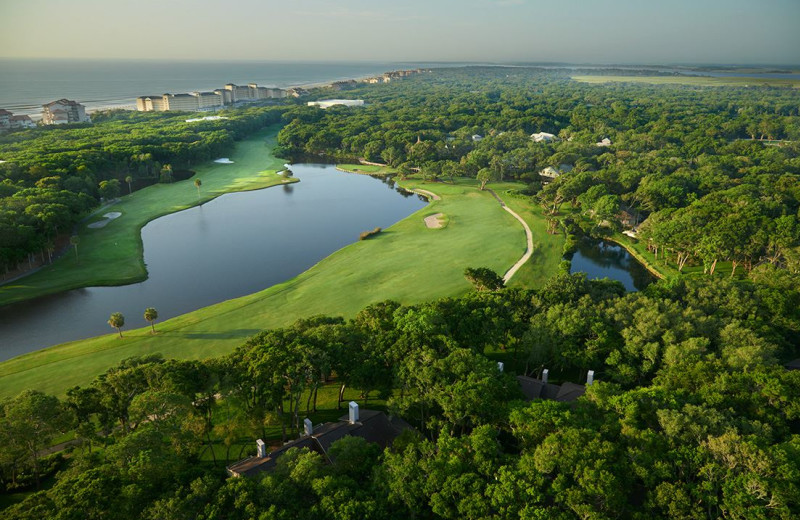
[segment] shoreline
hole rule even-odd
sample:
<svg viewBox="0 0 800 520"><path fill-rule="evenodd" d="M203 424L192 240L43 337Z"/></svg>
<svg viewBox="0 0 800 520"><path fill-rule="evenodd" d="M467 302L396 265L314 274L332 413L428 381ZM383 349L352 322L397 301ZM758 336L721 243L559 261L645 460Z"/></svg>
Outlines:
<svg viewBox="0 0 800 520"><path fill-rule="evenodd" d="M266 169L244 175L241 179L251 179L246 185L229 189L205 191L202 200L188 195L185 201L179 200L179 204L150 214L144 219L135 223L135 229L125 229L122 235L114 239L95 238L101 242L94 247L102 249L105 240L129 241L128 232L132 231L136 249L136 273L131 274L120 272L112 278L102 278L96 274L79 276L75 279L59 280L58 276L53 275L53 280L48 282L48 270L68 259L69 255L62 255L60 259L28 273L20 279L24 279L41 273L45 280L41 287L34 285L39 281L35 280L33 285L29 282L22 288L10 284L12 279L0 284L0 308L40 297L88 287L114 287L134 284L146 280L149 276L144 261L143 247L141 231L144 226L158 218L198 206L226 194L251 191L300 182L295 177L266 180L270 175L277 175L281 168ZM257 132L241 142L260 141L277 133L275 125ZM95 213L108 209L108 204L95 210L77 225L78 229L85 231L86 223ZM186 186L180 183L156 184L135 192L142 194L152 187L159 187L162 191L172 186ZM126 204L136 199L139 204L148 204L141 197L134 199L127 195L120 199L119 204ZM213 161L209 161L208 167L214 167ZM11 294L3 295L4 290ZM276 162L284 160L274 158ZM80 235L84 240L87 235ZM180 188L170 188L176 191Z"/></svg>
<svg viewBox="0 0 800 520"><path fill-rule="evenodd" d="M667 279L666 275L660 272L654 267L651 264L647 259L643 258L641 254L637 251L629 244L624 243L622 240L614 236L604 237L604 239L614 243L626 250L635 260L654 276L660 280Z"/></svg>

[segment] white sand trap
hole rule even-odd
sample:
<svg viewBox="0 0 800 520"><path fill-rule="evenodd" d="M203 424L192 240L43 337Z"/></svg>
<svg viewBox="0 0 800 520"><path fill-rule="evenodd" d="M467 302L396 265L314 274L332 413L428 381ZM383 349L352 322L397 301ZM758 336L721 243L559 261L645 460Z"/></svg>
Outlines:
<svg viewBox="0 0 800 520"><path fill-rule="evenodd" d="M445 216L441 213L436 214L432 215L425 218L424 221L427 227L433 229L442 228L443 224L442 218Z"/></svg>
<svg viewBox="0 0 800 520"><path fill-rule="evenodd" d="M221 158L214 161L215 163L224 164L232 164L235 163L228 158Z"/></svg>
<svg viewBox="0 0 800 520"><path fill-rule="evenodd" d="M103 215L104 220L99 221L92 223L87 226L89 228L96 229L105 227L108 223L115 219L119 218L123 214L120 212L110 212Z"/></svg>

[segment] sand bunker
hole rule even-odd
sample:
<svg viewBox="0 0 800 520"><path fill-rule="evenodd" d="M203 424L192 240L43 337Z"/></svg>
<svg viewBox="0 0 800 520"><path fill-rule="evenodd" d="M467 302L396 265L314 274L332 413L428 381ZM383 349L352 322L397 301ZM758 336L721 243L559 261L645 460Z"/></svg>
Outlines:
<svg viewBox="0 0 800 520"><path fill-rule="evenodd" d="M433 229L441 228L443 225L443 220L444 214L440 213L435 214L425 218L424 221L427 227Z"/></svg>
<svg viewBox="0 0 800 520"><path fill-rule="evenodd" d="M235 163L228 158L221 158L214 161L215 163L224 164L232 164Z"/></svg>
<svg viewBox="0 0 800 520"><path fill-rule="evenodd" d="M96 229L105 227L108 223L115 219L120 217L123 214L120 212L110 212L103 215L104 220L99 221L92 223L87 226L89 228Z"/></svg>

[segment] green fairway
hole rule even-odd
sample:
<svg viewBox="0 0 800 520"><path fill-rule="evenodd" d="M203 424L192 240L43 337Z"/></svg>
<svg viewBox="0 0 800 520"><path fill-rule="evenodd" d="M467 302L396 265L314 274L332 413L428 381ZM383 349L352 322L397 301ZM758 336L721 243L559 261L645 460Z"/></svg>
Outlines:
<svg viewBox="0 0 800 520"><path fill-rule="evenodd" d="M707 86L717 87L722 86L732 86L736 87L757 86L789 87L800 88L800 80L779 78L726 77L692 76L626 76L604 75L585 75L581 76L571 76L573 80L586 83L603 83L618 82L643 83L659 85L670 84L676 85Z"/></svg>
<svg viewBox="0 0 800 520"><path fill-rule="evenodd" d="M513 217L503 210L489 192L477 190L475 180L458 180L456 184L426 183L411 179L402 184L409 189L418 188L433 191L443 197L368 240L349 245L293 279L254 294L215 305L157 324L158 335L151 335L149 328L123 331L124 339L112 334L53 347L21 356L0 364L0 397L15 395L29 387L59 395L75 384L88 384L94 376L127 357L159 352L169 358L206 358L227 353L259 330L290 324L299 318L320 314L350 316L371 303L392 299L408 304L446 296L460 295L471 288L462 273L467 266L488 267L502 274L523 255L526 241L523 229ZM548 261L528 267L527 280L549 277L557 262ZM437 212L447 216L447 226L440 229L428 229L422 219ZM522 187L511 183L495 183L491 186L504 197L507 190ZM510 202L518 211L525 212L521 200ZM526 214L531 226L537 227L536 218Z"/></svg>
<svg viewBox="0 0 800 520"><path fill-rule="evenodd" d="M73 251L35 273L0 287L0 305L81 287L128 284L146 279L147 275L143 260L141 229L146 223L160 216L182 210L229 192L257 189L294 181L285 179L275 172L281 170L284 162L271 154L278 129L273 126L238 144L230 157L234 164L206 163L195 168L196 175L191 179L169 184L156 184L121 198L119 202L103 209L83 224L79 231L78 258ZM120 212L121 216L96 229L88 227L91 223L104 220L101 215L109 212ZM200 179L202 183L199 193L192 179Z"/></svg>

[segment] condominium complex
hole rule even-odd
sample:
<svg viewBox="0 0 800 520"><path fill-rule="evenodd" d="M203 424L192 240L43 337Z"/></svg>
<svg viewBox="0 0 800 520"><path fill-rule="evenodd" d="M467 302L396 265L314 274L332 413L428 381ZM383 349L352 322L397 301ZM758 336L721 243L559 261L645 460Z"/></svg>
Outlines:
<svg viewBox="0 0 800 520"><path fill-rule="evenodd" d="M192 111L207 110L241 102L252 102L261 100L286 97L287 93L284 89L261 87L252 83L245 86L240 86L230 83L225 85L223 89L218 89L208 92L194 92L179 94L168 94L149 96L142 96L137 99L137 111Z"/></svg>
<svg viewBox="0 0 800 520"><path fill-rule="evenodd" d="M64 99L60 99L43 105L42 118L42 123L46 125L51 125L73 123L90 122L90 118L86 115L84 106L75 101Z"/></svg>

